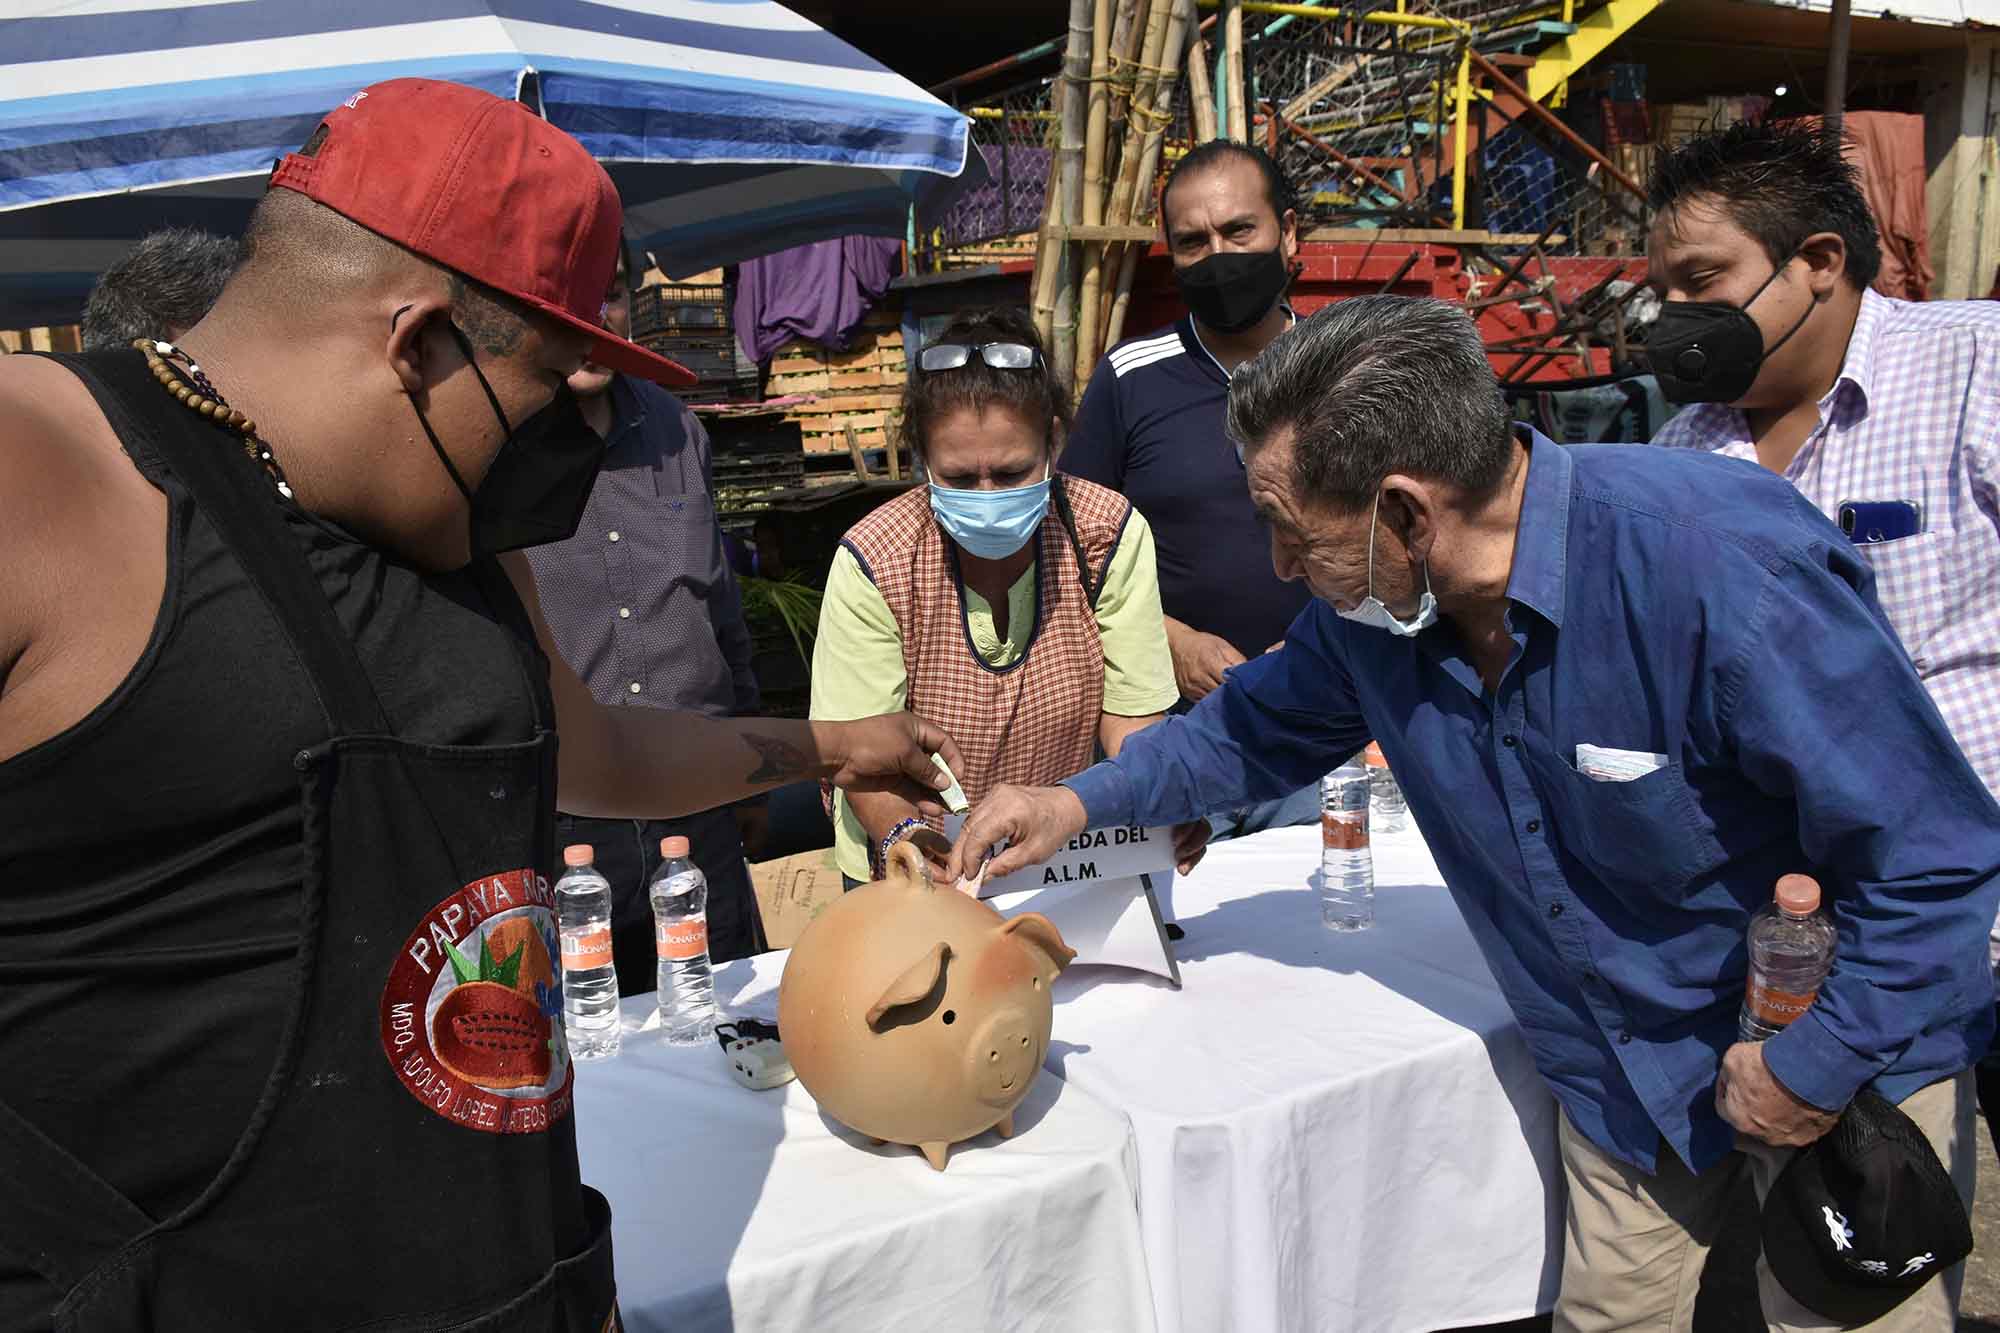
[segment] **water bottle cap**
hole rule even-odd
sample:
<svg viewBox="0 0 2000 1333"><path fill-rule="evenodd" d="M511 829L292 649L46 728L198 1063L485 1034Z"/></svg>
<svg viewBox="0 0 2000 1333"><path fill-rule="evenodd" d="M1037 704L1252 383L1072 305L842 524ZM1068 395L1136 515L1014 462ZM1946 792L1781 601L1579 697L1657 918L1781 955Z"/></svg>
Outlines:
<svg viewBox="0 0 2000 1333"><path fill-rule="evenodd" d="M1820 905L1821 891L1817 881L1808 876L1800 874L1788 874L1780 877L1776 885L1776 899L1781 908L1796 915L1805 915L1817 911Z"/></svg>
<svg viewBox="0 0 2000 1333"><path fill-rule="evenodd" d="M1371 741L1365 749L1365 762L1367 766L1384 768L1388 767L1386 759L1378 743Z"/></svg>
<svg viewBox="0 0 2000 1333"><path fill-rule="evenodd" d="M574 868L592 865L594 858L594 847L589 844L573 844L565 847L563 853L563 861L566 866Z"/></svg>
<svg viewBox="0 0 2000 1333"><path fill-rule="evenodd" d="M670 836L662 839L661 848L663 856L670 859L688 857L690 849L689 839L684 836Z"/></svg>

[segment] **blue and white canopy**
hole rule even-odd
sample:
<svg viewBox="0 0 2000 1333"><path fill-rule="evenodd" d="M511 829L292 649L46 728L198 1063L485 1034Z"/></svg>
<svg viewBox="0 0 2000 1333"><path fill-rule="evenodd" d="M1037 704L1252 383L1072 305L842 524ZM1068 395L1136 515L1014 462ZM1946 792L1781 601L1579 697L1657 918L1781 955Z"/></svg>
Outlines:
<svg viewBox="0 0 2000 1333"><path fill-rule="evenodd" d="M628 231L672 274L685 274L818 239L853 233L902 234L911 203L967 187L967 120L896 74L771 0L7 0L0 17L0 328L73 321L94 277L152 227L174 223L236 233L276 160L305 141L325 112L367 84L403 75L445 78L527 101L606 163L626 200Z"/></svg>

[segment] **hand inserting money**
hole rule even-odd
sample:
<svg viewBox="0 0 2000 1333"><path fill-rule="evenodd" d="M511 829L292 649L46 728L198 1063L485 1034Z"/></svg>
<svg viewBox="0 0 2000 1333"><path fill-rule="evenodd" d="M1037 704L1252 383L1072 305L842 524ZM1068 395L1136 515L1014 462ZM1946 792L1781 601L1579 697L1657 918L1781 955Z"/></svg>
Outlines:
<svg viewBox="0 0 2000 1333"><path fill-rule="evenodd" d="M954 772L940 755L934 755L933 759L949 778L949 785L939 793L939 798L950 813L961 816L969 813L970 805ZM911 832L910 841L941 866L950 855L951 843L935 830L925 826ZM960 876L953 887L975 898L985 878L986 862L990 860L990 853L975 875L969 879Z"/></svg>

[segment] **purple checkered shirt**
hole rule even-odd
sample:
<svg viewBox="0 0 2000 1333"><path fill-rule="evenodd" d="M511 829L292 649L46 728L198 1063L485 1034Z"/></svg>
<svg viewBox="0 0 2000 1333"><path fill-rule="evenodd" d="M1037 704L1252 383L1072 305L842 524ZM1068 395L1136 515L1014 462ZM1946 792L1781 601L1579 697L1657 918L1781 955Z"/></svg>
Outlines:
<svg viewBox="0 0 2000 1333"><path fill-rule="evenodd" d="M1844 501L1916 501L1924 529L1912 538L1857 546L1875 569L1878 598L1955 738L1988 790L2000 798L2000 301L1908 303L1866 290L1840 374L1818 405L1819 423L1786 470L1785 477L1830 518ZM1654 437L1657 444L1706 449L1753 462L1758 458L1743 413L1723 405L1703 403L1679 413ZM1988 941L1996 998L2000 1001L2000 919Z"/></svg>
<svg viewBox="0 0 2000 1333"><path fill-rule="evenodd" d="M1870 292L1864 295L1839 378L1818 405L1820 422L1786 470L1785 477L1830 518L1844 501L1916 501L1924 530L1914 537L1856 547L1874 567L1879 600L1956 739L1987 788L2000 796L2000 303L1981 301L1913 303ZM1743 413L1724 405L1702 404L1679 413L1654 437L1657 444L1705 449L1754 462L1757 456Z"/></svg>

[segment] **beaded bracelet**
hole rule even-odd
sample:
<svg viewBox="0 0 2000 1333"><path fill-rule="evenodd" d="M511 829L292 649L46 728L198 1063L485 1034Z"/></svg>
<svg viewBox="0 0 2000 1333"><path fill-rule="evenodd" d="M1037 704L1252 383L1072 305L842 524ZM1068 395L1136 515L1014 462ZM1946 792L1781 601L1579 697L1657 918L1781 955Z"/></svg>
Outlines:
<svg viewBox="0 0 2000 1333"><path fill-rule="evenodd" d="M890 849L916 828L922 826L924 821L917 817L907 817L893 826L879 843L873 858L874 868L878 879L886 878L887 858Z"/></svg>

